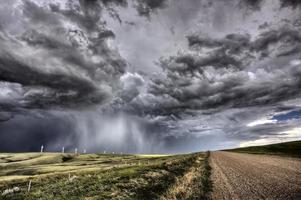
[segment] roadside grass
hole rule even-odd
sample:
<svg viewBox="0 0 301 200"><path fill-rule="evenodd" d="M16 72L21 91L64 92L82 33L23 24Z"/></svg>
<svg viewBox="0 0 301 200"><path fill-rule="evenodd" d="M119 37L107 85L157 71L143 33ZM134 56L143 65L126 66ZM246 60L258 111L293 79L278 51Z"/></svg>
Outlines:
<svg viewBox="0 0 301 200"><path fill-rule="evenodd" d="M68 200L83 199L159 199L173 186L186 175L192 177L190 184L186 185L186 189L193 185L193 193L205 197L210 190L208 166L208 160L209 154L204 154L200 153L180 155L128 155L106 154L84 154L80 155L70 154L50 154L46 153L38 154L0 154L0 198L10 200L37 200L64 199ZM5 189L9 189L17 186L21 191L11 193L4 196L1 194ZM31 186L31 190L27 192L29 180L32 180ZM8 156L15 161L8 161Z"/></svg>
<svg viewBox="0 0 301 200"><path fill-rule="evenodd" d="M286 156L297 157L301 158L301 141L293 141L295 142L290 142L280 143L268 145L258 146L254 146L242 148L233 149L225 150L226 151L237 152L242 153L261 154L266 154L275 155Z"/></svg>
<svg viewBox="0 0 301 200"><path fill-rule="evenodd" d="M211 168L209 165L209 160L210 152L206 152L205 154L199 154L191 166L182 177L177 177L175 184L170 187L160 198L160 200L175 200L179 199L192 200L205 200L210 199L210 192L212 191L211 172Z"/></svg>
<svg viewBox="0 0 301 200"><path fill-rule="evenodd" d="M212 169L209 163L210 152L208 151L205 156L204 160L204 164L203 168L204 168L202 177L201 178L203 193L205 195L203 195L205 199L208 199L209 195L209 194L212 190L213 184L211 178L211 171Z"/></svg>

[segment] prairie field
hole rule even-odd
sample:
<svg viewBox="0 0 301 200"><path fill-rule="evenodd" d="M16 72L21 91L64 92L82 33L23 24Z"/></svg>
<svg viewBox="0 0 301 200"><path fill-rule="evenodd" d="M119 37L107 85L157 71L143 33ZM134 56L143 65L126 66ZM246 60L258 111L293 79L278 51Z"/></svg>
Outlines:
<svg viewBox="0 0 301 200"><path fill-rule="evenodd" d="M201 153L178 155L129 155L107 154L90 154L34 153L1 153L0 158L0 199L61 199L135 199L196 199L200 197L206 199L211 186L209 178L210 172L208 161L208 154Z"/></svg>
<svg viewBox="0 0 301 200"><path fill-rule="evenodd" d="M301 141L293 141L291 142L286 142L273 144L267 145L258 146L254 146L239 148L234 149L226 150L227 151L242 153L259 154L276 155L290 157L297 157L301 158Z"/></svg>
<svg viewBox="0 0 301 200"><path fill-rule="evenodd" d="M236 199L245 199L249 197L253 199L301 199L301 174L300 141L242 148L220 151L176 155L140 154L131 155L123 154L85 154L63 153L0 153L0 199L9 200L63 200L98 200L106 199L169 200L186 199L190 200L199 199L203 200Z"/></svg>

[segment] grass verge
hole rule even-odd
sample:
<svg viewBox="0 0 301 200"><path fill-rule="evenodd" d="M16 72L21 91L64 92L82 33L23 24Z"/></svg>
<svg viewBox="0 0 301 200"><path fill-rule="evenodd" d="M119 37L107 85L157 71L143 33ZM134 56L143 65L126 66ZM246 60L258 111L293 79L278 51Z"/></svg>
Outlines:
<svg viewBox="0 0 301 200"><path fill-rule="evenodd" d="M203 175L201 179L204 199L209 199L209 195L212 190L212 186L213 186L211 178L211 171L212 169L209 163L210 151L207 151L204 160L204 168Z"/></svg>
<svg viewBox="0 0 301 200"><path fill-rule="evenodd" d="M182 177L178 177L175 182L160 198L160 200L173 200L182 199L189 200L210 199L210 194L212 187L212 183L210 178L211 174L211 168L209 165L209 161L210 151L205 154L199 154L191 166Z"/></svg>
<svg viewBox="0 0 301 200"><path fill-rule="evenodd" d="M301 158L301 141L296 141L292 142L289 142L273 144L260 146L254 146L241 148L226 150L224 151L228 151L242 153L262 154L278 155L282 156L286 156L297 157Z"/></svg>

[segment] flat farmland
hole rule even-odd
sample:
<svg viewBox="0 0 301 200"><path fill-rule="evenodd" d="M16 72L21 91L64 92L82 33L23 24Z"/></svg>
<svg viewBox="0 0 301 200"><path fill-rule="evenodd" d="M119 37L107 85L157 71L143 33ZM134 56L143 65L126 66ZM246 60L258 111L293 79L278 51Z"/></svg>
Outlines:
<svg viewBox="0 0 301 200"><path fill-rule="evenodd" d="M208 166L208 155L204 153L200 153L179 155L130 155L108 154L81 154L43 153L2 153L0 156L0 189L1 193L0 198L5 199L166 199L207 197L209 190L208 183L209 178L206 172L206 165Z"/></svg>

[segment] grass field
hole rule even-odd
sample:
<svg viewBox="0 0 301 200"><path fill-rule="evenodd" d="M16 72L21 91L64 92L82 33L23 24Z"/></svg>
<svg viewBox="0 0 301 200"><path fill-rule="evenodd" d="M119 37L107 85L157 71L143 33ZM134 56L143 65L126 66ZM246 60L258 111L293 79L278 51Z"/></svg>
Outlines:
<svg viewBox="0 0 301 200"><path fill-rule="evenodd" d="M128 155L106 154L84 154L78 155L72 154L50 153L20 153L14 154L8 153L0 154L0 199L24 199L28 200L45 199L67 199L65 200L80 199L90 200L97 199L200 199L206 199L211 188L210 175L210 168L208 162L209 153L200 153L180 155ZM31 182L29 191L29 182Z"/></svg>
<svg viewBox="0 0 301 200"><path fill-rule="evenodd" d="M275 144L260 146L256 146L240 148L227 150L226 151L238 152L243 153L263 154L279 155L286 156L301 157L301 141L294 141L292 142L288 142Z"/></svg>
<svg viewBox="0 0 301 200"><path fill-rule="evenodd" d="M162 200L183 199L209 199L212 188L211 178L211 168L208 161L210 153L200 153L177 155L129 155L107 154L82 154L78 155L74 154L50 153L0 153L0 199L11 200L46 200L61 199L70 200L81 199L85 200L108 199L136 199L143 200L158 199ZM301 157L301 141L291 142L226 150L234 152L258 154L282 155L286 156Z"/></svg>

